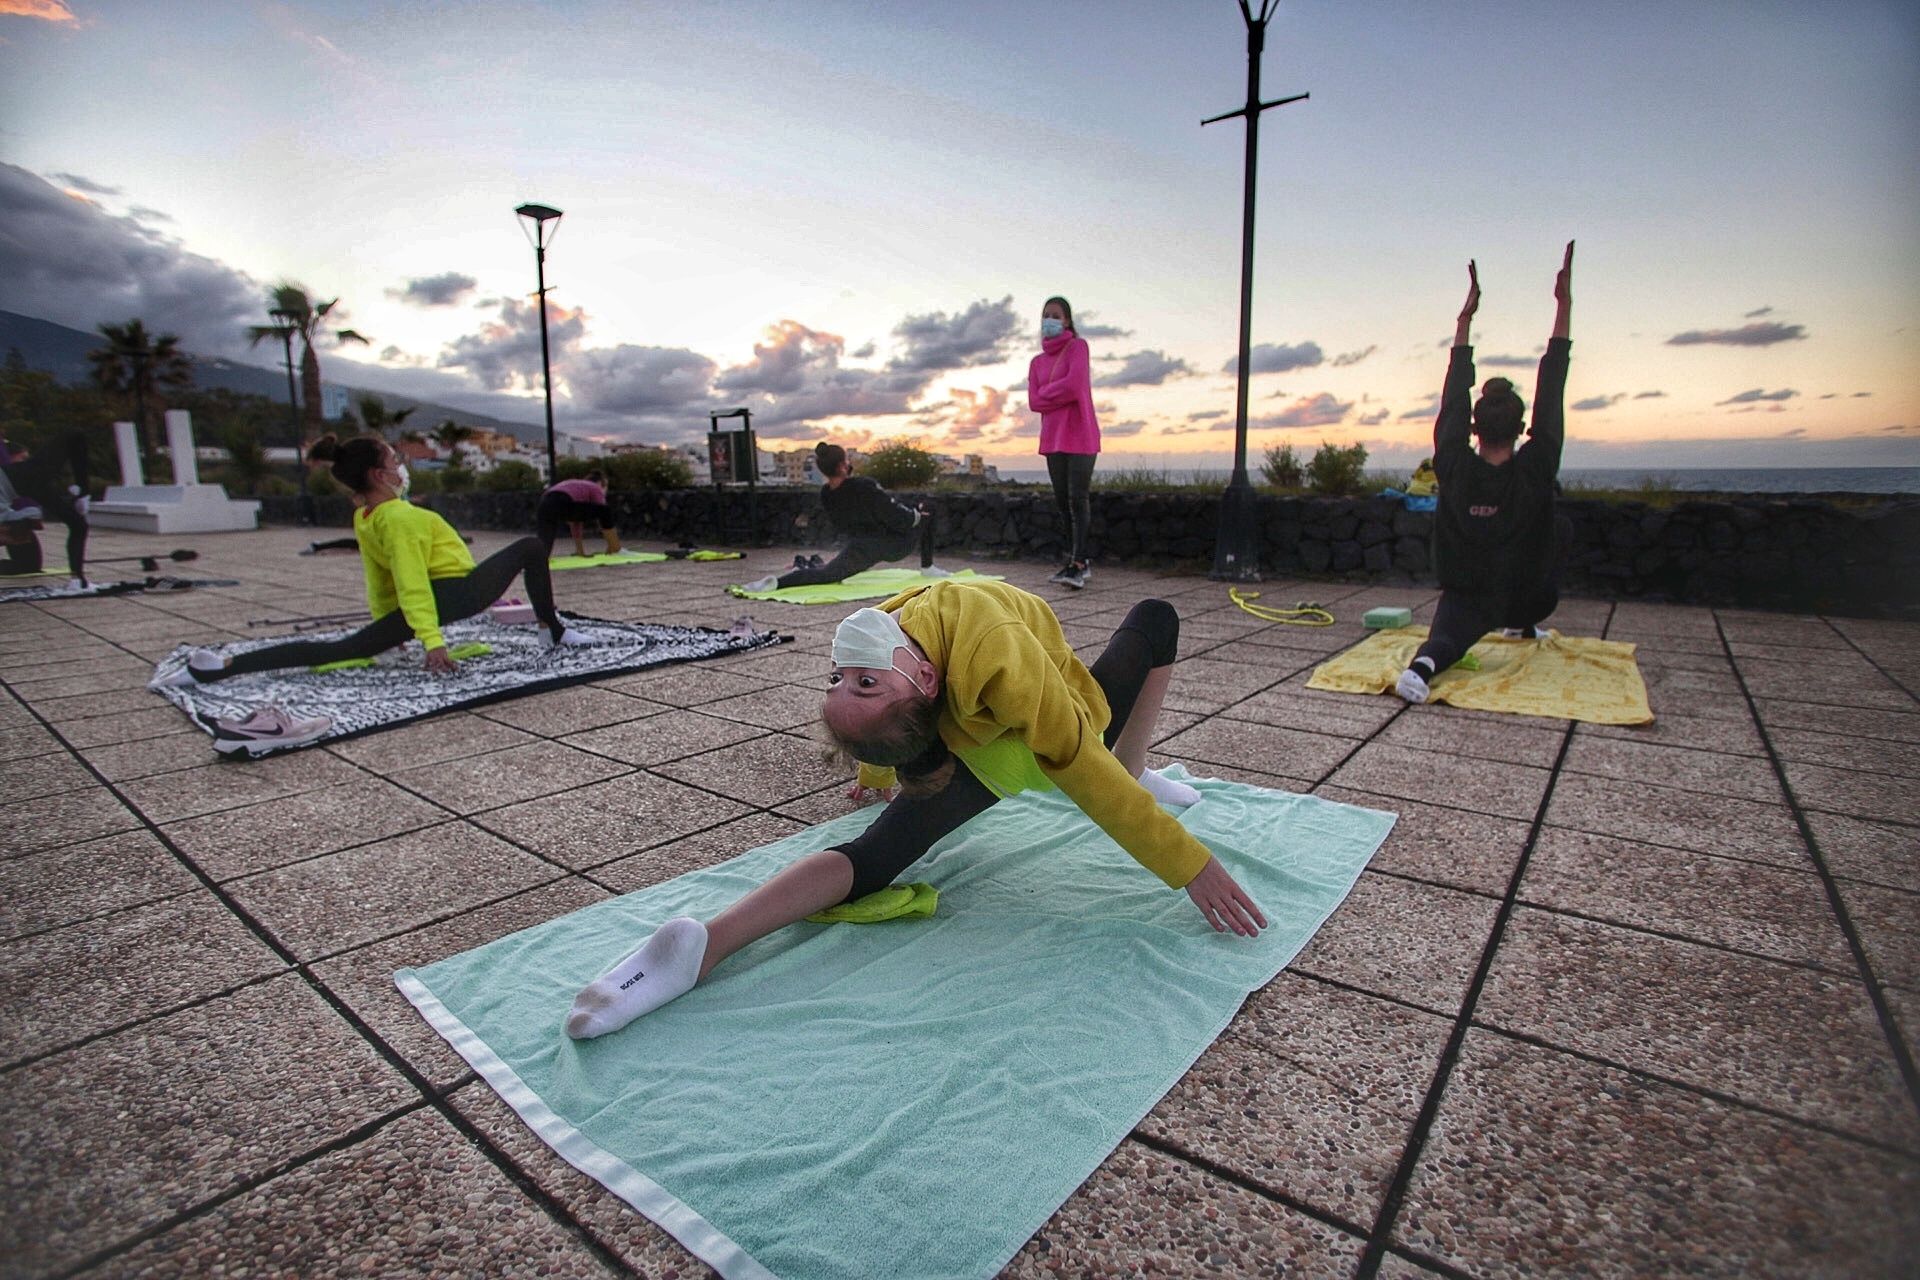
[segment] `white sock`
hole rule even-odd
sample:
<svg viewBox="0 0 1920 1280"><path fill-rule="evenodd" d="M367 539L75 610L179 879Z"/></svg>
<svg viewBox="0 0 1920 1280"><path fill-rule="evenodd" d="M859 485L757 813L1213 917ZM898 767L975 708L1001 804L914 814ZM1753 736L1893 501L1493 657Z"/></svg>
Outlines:
<svg viewBox="0 0 1920 1280"><path fill-rule="evenodd" d="M741 590L756 593L766 592L778 589L779 583L778 575L770 575L742 585Z"/></svg>
<svg viewBox="0 0 1920 1280"><path fill-rule="evenodd" d="M1394 691L1404 700L1411 704L1422 704L1428 699L1430 692L1429 686L1419 667L1411 666L1399 675Z"/></svg>
<svg viewBox="0 0 1920 1280"><path fill-rule="evenodd" d="M566 1022L566 1034L575 1039L589 1039L617 1031L635 1019L684 994L696 984L708 939L705 925L690 917L677 917L663 924L641 945L577 995Z"/></svg>
<svg viewBox="0 0 1920 1280"><path fill-rule="evenodd" d="M1183 807L1191 806L1201 800L1201 793L1188 784L1162 776L1158 771L1145 768L1138 779L1144 788L1160 803Z"/></svg>

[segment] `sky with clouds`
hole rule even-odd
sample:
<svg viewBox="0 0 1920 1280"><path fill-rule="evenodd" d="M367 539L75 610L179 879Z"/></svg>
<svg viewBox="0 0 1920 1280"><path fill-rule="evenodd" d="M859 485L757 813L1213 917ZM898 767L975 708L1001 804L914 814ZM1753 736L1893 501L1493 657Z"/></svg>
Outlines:
<svg viewBox="0 0 1920 1280"><path fill-rule="evenodd" d="M340 306L372 345L322 357L330 376L532 422L539 420L540 350L532 255L511 210L530 200L565 210L547 262L558 424L581 435L691 440L711 409L748 405L768 442L904 438L1018 467L1038 465L1024 385L1044 298L1064 293L1090 343L1109 465L1223 465L1233 443L1244 127L1199 122L1245 101L1246 31L1233 0L976 0L948 6L829 0L799 4L205 2L191 11L134 0L0 0L0 307L83 328L138 315L200 352L271 362L243 340L274 280L293 279ZM1518 0L1281 3L1268 36L1262 96L1312 95L1262 117L1250 417L1252 446L1362 441L1384 462L1423 454L1469 256L1480 263L1479 363L1528 389L1552 319L1551 282L1565 240L1577 237L1569 465L1920 465L1920 5L1864 0L1844 4Z"/></svg>

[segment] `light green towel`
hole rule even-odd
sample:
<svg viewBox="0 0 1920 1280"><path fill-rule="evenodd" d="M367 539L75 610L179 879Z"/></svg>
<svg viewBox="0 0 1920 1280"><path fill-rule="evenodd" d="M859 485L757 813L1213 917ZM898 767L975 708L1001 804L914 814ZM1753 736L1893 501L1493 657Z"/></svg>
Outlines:
<svg viewBox="0 0 1920 1280"><path fill-rule="evenodd" d="M957 571L946 578L928 576L915 569L871 569L853 575L838 583L820 584L751 592L738 585L728 587L729 593L740 598L802 604L823 604L889 597L909 588L945 580L1003 580L1001 575L978 574L970 570Z"/></svg>
<svg viewBox="0 0 1920 1280"><path fill-rule="evenodd" d="M669 558L662 553L633 551L624 551L613 554L601 553L587 556L562 556L549 559L550 570L568 570L662 562Z"/></svg>
<svg viewBox="0 0 1920 1280"><path fill-rule="evenodd" d="M940 843L912 871L941 892L939 913L901 928L795 925L742 949L698 988L615 1034L575 1043L562 1030L573 995L667 919L684 913L705 919L797 858L853 837L881 810L875 805L725 862L607 901L395 978L419 1010L555 1151L649 1216L726 1277L846 1280L993 1276L1105 1158L1222 1031L1244 999L1286 965L1339 904L1392 825L1393 815L1228 782L1198 781L1203 800L1180 816L1262 906L1271 926L1254 940L1212 932L1187 897L1139 867L1060 793L1028 793L998 804Z"/></svg>
<svg viewBox="0 0 1920 1280"><path fill-rule="evenodd" d="M869 924L901 919L925 918L934 914L938 901L938 891L929 884L916 883L908 885L891 885L859 898L807 916L807 922L824 924L839 923Z"/></svg>
<svg viewBox="0 0 1920 1280"><path fill-rule="evenodd" d="M342 660L312 666L308 669L314 673L327 673L344 670L370 668L376 665L376 658L359 658ZM492 646L482 643L470 642L451 646L448 650L449 657L457 661L490 655L493 651Z"/></svg>

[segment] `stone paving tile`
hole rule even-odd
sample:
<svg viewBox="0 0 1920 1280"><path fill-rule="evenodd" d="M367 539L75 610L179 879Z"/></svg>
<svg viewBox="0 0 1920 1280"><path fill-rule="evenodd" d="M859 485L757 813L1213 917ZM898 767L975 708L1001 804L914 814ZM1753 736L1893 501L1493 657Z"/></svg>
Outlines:
<svg viewBox="0 0 1920 1280"><path fill-rule="evenodd" d="M539 1187L558 1201L575 1220L640 1276L711 1277L717 1275L659 1227L607 1190L602 1184L563 1161L485 1083L475 1082L459 1089L450 1096L453 1106Z"/></svg>
<svg viewBox="0 0 1920 1280"><path fill-rule="evenodd" d="M120 687L103 692L52 699L43 698L34 700L33 710L59 727L74 721L118 716L154 709L159 697L143 688Z"/></svg>
<svg viewBox="0 0 1920 1280"><path fill-rule="evenodd" d="M194 750L210 762L187 769L133 780L117 785L124 796L153 822L164 823L348 783L366 776L359 770L320 751L302 751L255 761L225 760L215 754L208 740L196 737Z"/></svg>
<svg viewBox="0 0 1920 1280"><path fill-rule="evenodd" d="M1734 670L1733 662L1722 652L1707 652L1656 645L1652 646L1636 646L1635 659L1642 672L1655 669L1717 673L1724 676L1731 676Z"/></svg>
<svg viewBox="0 0 1920 1280"><path fill-rule="evenodd" d="M1782 698L1756 699L1756 706L1761 720L1769 729L1780 728L1802 729L1830 733L1841 729L1851 737L1920 745L1920 714L1911 710L1841 709L1819 703Z"/></svg>
<svg viewBox="0 0 1920 1280"><path fill-rule="evenodd" d="M1874 976L1884 983L1920 987L1920 891L1881 888L1849 882L1839 885L1841 899L1858 932Z"/></svg>
<svg viewBox="0 0 1920 1280"><path fill-rule="evenodd" d="M751 678L808 688L823 692L830 663L819 656L797 650L793 645L776 648L764 648L727 656L702 664L711 670L716 668Z"/></svg>
<svg viewBox="0 0 1920 1280"><path fill-rule="evenodd" d="M1177 710L1217 712L1276 683L1287 673L1283 670L1263 668L1202 658L1180 660L1175 664L1164 705Z"/></svg>
<svg viewBox="0 0 1920 1280"><path fill-rule="evenodd" d="M819 687L780 686L754 693L701 705L701 713L710 717L720 717L770 729L796 730L817 724L821 718L825 689L822 681Z"/></svg>
<svg viewBox="0 0 1920 1280"><path fill-rule="evenodd" d="M575 734L561 740L569 745L636 766L648 766L721 747L761 735L760 727L698 711L677 710L672 713Z"/></svg>
<svg viewBox="0 0 1920 1280"><path fill-rule="evenodd" d="M591 867L741 815L748 807L733 800L647 773L633 773L570 791L560 798L549 797L487 812L474 821L549 860L573 869Z"/></svg>
<svg viewBox="0 0 1920 1280"><path fill-rule="evenodd" d="M200 882L148 831L137 830L50 849L0 863L0 940L103 916L134 906L194 890Z"/></svg>
<svg viewBox="0 0 1920 1280"><path fill-rule="evenodd" d="M1188 762L1196 773L1205 772L1199 765L1236 765L1311 782L1322 779L1352 751L1355 743L1346 739L1305 733L1237 720L1209 719L1193 728L1164 739L1157 746L1159 752Z"/></svg>
<svg viewBox="0 0 1920 1280"><path fill-rule="evenodd" d="M143 674L140 668L130 669L117 665L109 669L70 674L24 683L9 681L17 696L51 717L60 700L125 691L131 686L143 686L150 670Z"/></svg>
<svg viewBox="0 0 1920 1280"><path fill-rule="evenodd" d="M1479 1278L1525 1280L1542 1275L1760 1277L1900 1276L1920 1251L1920 1223L1911 1211L1920 1196L1920 1164L1641 1077L1476 1030L1470 1032L1394 1231L1395 1240Z"/></svg>
<svg viewBox="0 0 1920 1280"><path fill-rule="evenodd" d="M1752 717L1746 699L1737 691L1692 688L1670 683L1657 678L1655 674L1643 669L1643 678L1648 687L1649 705L1657 718L1671 715L1684 716L1706 720L1728 720L1744 724L1750 723ZM1681 677L1690 673L1674 672Z"/></svg>
<svg viewBox="0 0 1920 1280"><path fill-rule="evenodd" d="M1920 1122L1859 977L1804 969L1522 907L1512 917L1478 1006L1476 1020L1651 1073L1677 1079L1854 1134L1920 1151Z"/></svg>
<svg viewBox="0 0 1920 1280"><path fill-rule="evenodd" d="M1314 789L1316 795L1329 800L1397 813L1399 820L1369 865L1372 870L1410 877L1496 897L1504 895L1531 828L1527 822L1324 785Z"/></svg>
<svg viewBox="0 0 1920 1280"><path fill-rule="evenodd" d="M1777 727L1769 730L1769 740L1782 760L1834 768L1900 775L1907 778L1920 777L1920 750L1890 750L1885 742L1854 737L1843 733ZM1836 724L1833 728L1842 729L1845 724Z"/></svg>
<svg viewBox="0 0 1920 1280"><path fill-rule="evenodd" d="M545 1278L598 1277L618 1274L563 1225L550 1218L440 1115L425 1108L402 1116L360 1143L303 1165L82 1275L147 1278L244 1273L264 1259L285 1275L479 1276Z"/></svg>
<svg viewBox="0 0 1920 1280"><path fill-rule="evenodd" d="M1738 668L1755 698L1792 698L1837 708L1858 708L1913 712L1915 699L1863 660L1851 657L1828 668L1810 668L1805 664L1741 658Z"/></svg>
<svg viewBox="0 0 1920 1280"><path fill-rule="evenodd" d="M1287 683L1247 698L1218 713L1223 718L1246 720L1279 728L1358 739L1370 737L1398 714L1404 705L1396 699L1330 693Z"/></svg>
<svg viewBox="0 0 1920 1280"><path fill-rule="evenodd" d="M1808 865L1808 855L1789 808L1735 798L1564 772L1558 779L1546 813L1546 824L1670 847L1688 849L1803 869Z"/></svg>
<svg viewBox="0 0 1920 1280"><path fill-rule="evenodd" d="M626 766L552 741L541 740L489 753L390 773L391 780L456 813L469 814L559 793L629 771Z"/></svg>
<svg viewBox="0 0 1920 1280"><path fill-rule="evenodd" d="M230 881L227 888L236 901L300 959L307 960L417 926L560 876L560 870L480 830L458 822L451 822Z"/></svg>
<svg viewBox="0 0 1920 1280"><path fill-rule="evenodd" d="M1655 930L1794 963L1816 965L1850 977L1857 969L1821 882L1810 863L1804 871L1779 870L1737 860L1550 827L1541 830L1519 896L1532 905L1577 913L1642 929Z"/></svg>
<svg viewBox="0 0 1920 1280"><path fill-rule="evenodd" d="M1303 794L1313 789L1312 781L1306 779L1294 778L1208 761L1191 761L1157 750L1148 752L1147 765L1152 768L1163 768L1174 763L1182 764L1195 778L1226 780L1271 790Z"/></svg>
<svg viewBox="0 0 1920 1280"><path fill-rule="evenodd" d="M1456 1012L1477 966L1499 905L1484 897L1370 872L1362 874L1351 894L1290 965L1292 969L1450 1015Z"/></svg>
<svg viewBox="0 0 1920 1280"><path fill-rule="evenodd" d="M61 743L46 729L35 722L6 723L0 721L0 762L29 760L62 751Z"/></svg>
<svg viewBox="0 0 1920 1280"><path fill-rule="evenodd" d="M386 774L402 769L462 759L537 741L532 735L505 724L470 713L458 712L328 745L325 751L377 773Z"/></svg>
<svg viewBox="0 0 1920 1280"><path fill-rule="evenodd" d="M1786 803L1770 762L1763 758L1615 739L1576 735L1563 766L1569 772L1594 775L1629 783L1656 781L1662 786L1740 798L1770 804Z"/></svg>
<svg viewBox="0 0 1920 1280"><path fill-rule="evenodd" d="M859 807L880 802L870 794L860 805L848 798L849 786L845 784L835 784L776 806L777 813L807 825L816 825L839 817Z"/></svg>
<svg viewBox="0 0 1920 1280"><path fill-rule="evenodd" d="M222 881L446 821L447 812L388 782L362 774L338 785L170 823L162 828L168 838L210 877Z"/></svg>
<svg viewBox="0 0 1920 1280"><path fill-rule="evenodd" d="M1765 756L1765 750L1759 731L1750 717L1742 720L1712 719L1674 713L1659 707L1654 723L1637 726L1622 726L1579 723L1574 726L1575 739L1597 738L1656 745L1705 752L1721 752L1750 756Z"/></svg>
<svg viewBox="0 0 1920 1280"><path fill-rule="evenodd" d="M115 783L205 766L208 762L207 743L204 736L182 726L181 731L129 741L109 743L81 749L86 762L104 778Z"/></svg>
<svg viewBox="0 0 1920 1280"><path fill-rule="evenodd" d="M1137 1133L1202 1158L1250 1182L1349 1222L1372 1223L1392 1179L1451 1030L1452 1021L1286 972L1249 999L1234 1022L1140 1124Z"/></svg>
<svg viewBox="0 0 1920 1280"><path fill-rule="evenodd" d="M605 687L652 701L678 707L688 707L762 691L781 682L759 679L737 669L707 669L696 663L677 665L602 682Z"/></svg>
<svg viewBox="0 0 1920 1280"><path fill-rule="evenodd" d="M1886 987L1883 993L1897 1026L1897 1032L1905 1043L1910 1056L1920 1059L1920 988Z"/></svg>
<svg viewBox="0 0 1920 1280"><path fill-rule="evenodd" d="M1822 618L1746 610L1716 610L1716 616L1730 644L1751 643L1786 644L1807 647L1844 650L1848 648L1847 640Z"/></svg>
<svg viewBox="0 0 1920 1280"><path fill-rule="evenodd" d="M312 966L313 976L350 1007L355 1015L435 1087L446 1087L469 1073L467 1064L428 1023L398 989L393 980L398 969L424 966L568 914L607 897L605 890L581 877L568 877L459 914L445 921L335 955Z"/></svg>
<svg viewBox="0 0 1920 1280"><path fill-rule="evenodd" d="M0 1254L17 1275L43 1275L66 1268L305 1152L335 1140L417 1095L297 977L287 976L119 1033L106 1040L0 1075L0 1130L8 1134L10 1158L0 1163ZM362 1224L341 1220L335 1231L358 1232Z"/></svg>
<svg viewBox="0 0 1920 1280"><path fill-rule="evenodd" d="M1492 770L1479 761L1440 752L1412 750L1375 741L1366 745L1326 781L1342 787L1437 804L1471 808L1511 818L1531 820L1537 811L1550 774L1545 770L1514 765Z"/></svg>
<svg viewBox="0 0 1920 1280"><path fill-rule="evenodd" d="M1812 811L1806 814L1808 825L1830 871L1838 878L1871 882L1892 887L1912 889L1920 886L1920 829L1864 821L1843 816Z"/></svg>
<svg viewBox="0 0 1920 1280"><path fill-rule="evenodd" d="M852 781L853 767L825 758L820 743L794 735L772 733L722 749L656 766L651 771L705 788L755 806L772 806L838 781Z"/></svg>
<svg viewBox="0 0 1920 1280"><path fill-rule="evenodd" d="M1003 1280L1051 1280L1055 1277L1116 1278L1120 1277L1281 1276L1303 1280L1332 1280L1352 1276L1365 1242L1296 1210L1257 1196L1201 1170L1131 1141L1123 1142L999 1273Z"/></svg>
<svg viewBox="0 0 1920 1280"><path fill-rule="evenodd" d="M1496 722L1461 716L1445 706L1436 706L1398 717L1381 730L1375 741L1384 744L1470 758L1474 760L1552 769L1567 735L1564 723L1542 728L1537 721L1515 722L1512 716Z"/></svg>
<svg viewBox="0 0 1920 1280"><path fill-rule="evenodd" d="M282 968L281 961L209 893L197 891L0 945L0 987L8 996L0 1011L0 1063L13 1063Z"/></svg>
<svg viewBox="0 0 1920 1280"><path fill-rule="evenodd" d="M653 847L591 870L591 878L618 894L628 893L691 871L723 862L740 854L786 838L812 824L774 813L754 813Z"/></svg>
<svg viewBox="0 0 1920 1280"><path fill-rule="evenodd" d="M545 737L556 737L662 713L668 706L593 685L574 685L478 708L474 715Z"/></svg>
<svg viewBox="0 0 1920 1280"><path fill-rule="evenodd" d="M0 805L9 808L19 803L49 796L72 793L94 785L97 779L82 763L66 752L55 749L58 753L11 761L0 772Z"/></svg>
<svg viewBox="0 0 1920 1280"><path fill-rule="evenodd" d="M1901 776L1883 773L1867 773L1790 760L1782 762L1788 783L1802 807L1864 819L1909 823L1920 821L1920 776Z"/></svg>

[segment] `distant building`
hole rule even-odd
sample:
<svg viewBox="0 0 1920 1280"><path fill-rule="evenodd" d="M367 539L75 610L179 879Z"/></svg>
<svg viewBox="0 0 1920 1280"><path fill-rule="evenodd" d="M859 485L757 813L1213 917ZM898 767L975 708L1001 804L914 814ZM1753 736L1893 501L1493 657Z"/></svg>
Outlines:
<svg viewBox="0 0 1920 1280"><path fill-rule="evenodd" d="M321 404L322 416L328 420L336 420L347 416L350 404L350 393L348 388L342 386L322 383L321 392Z"/></svg>

